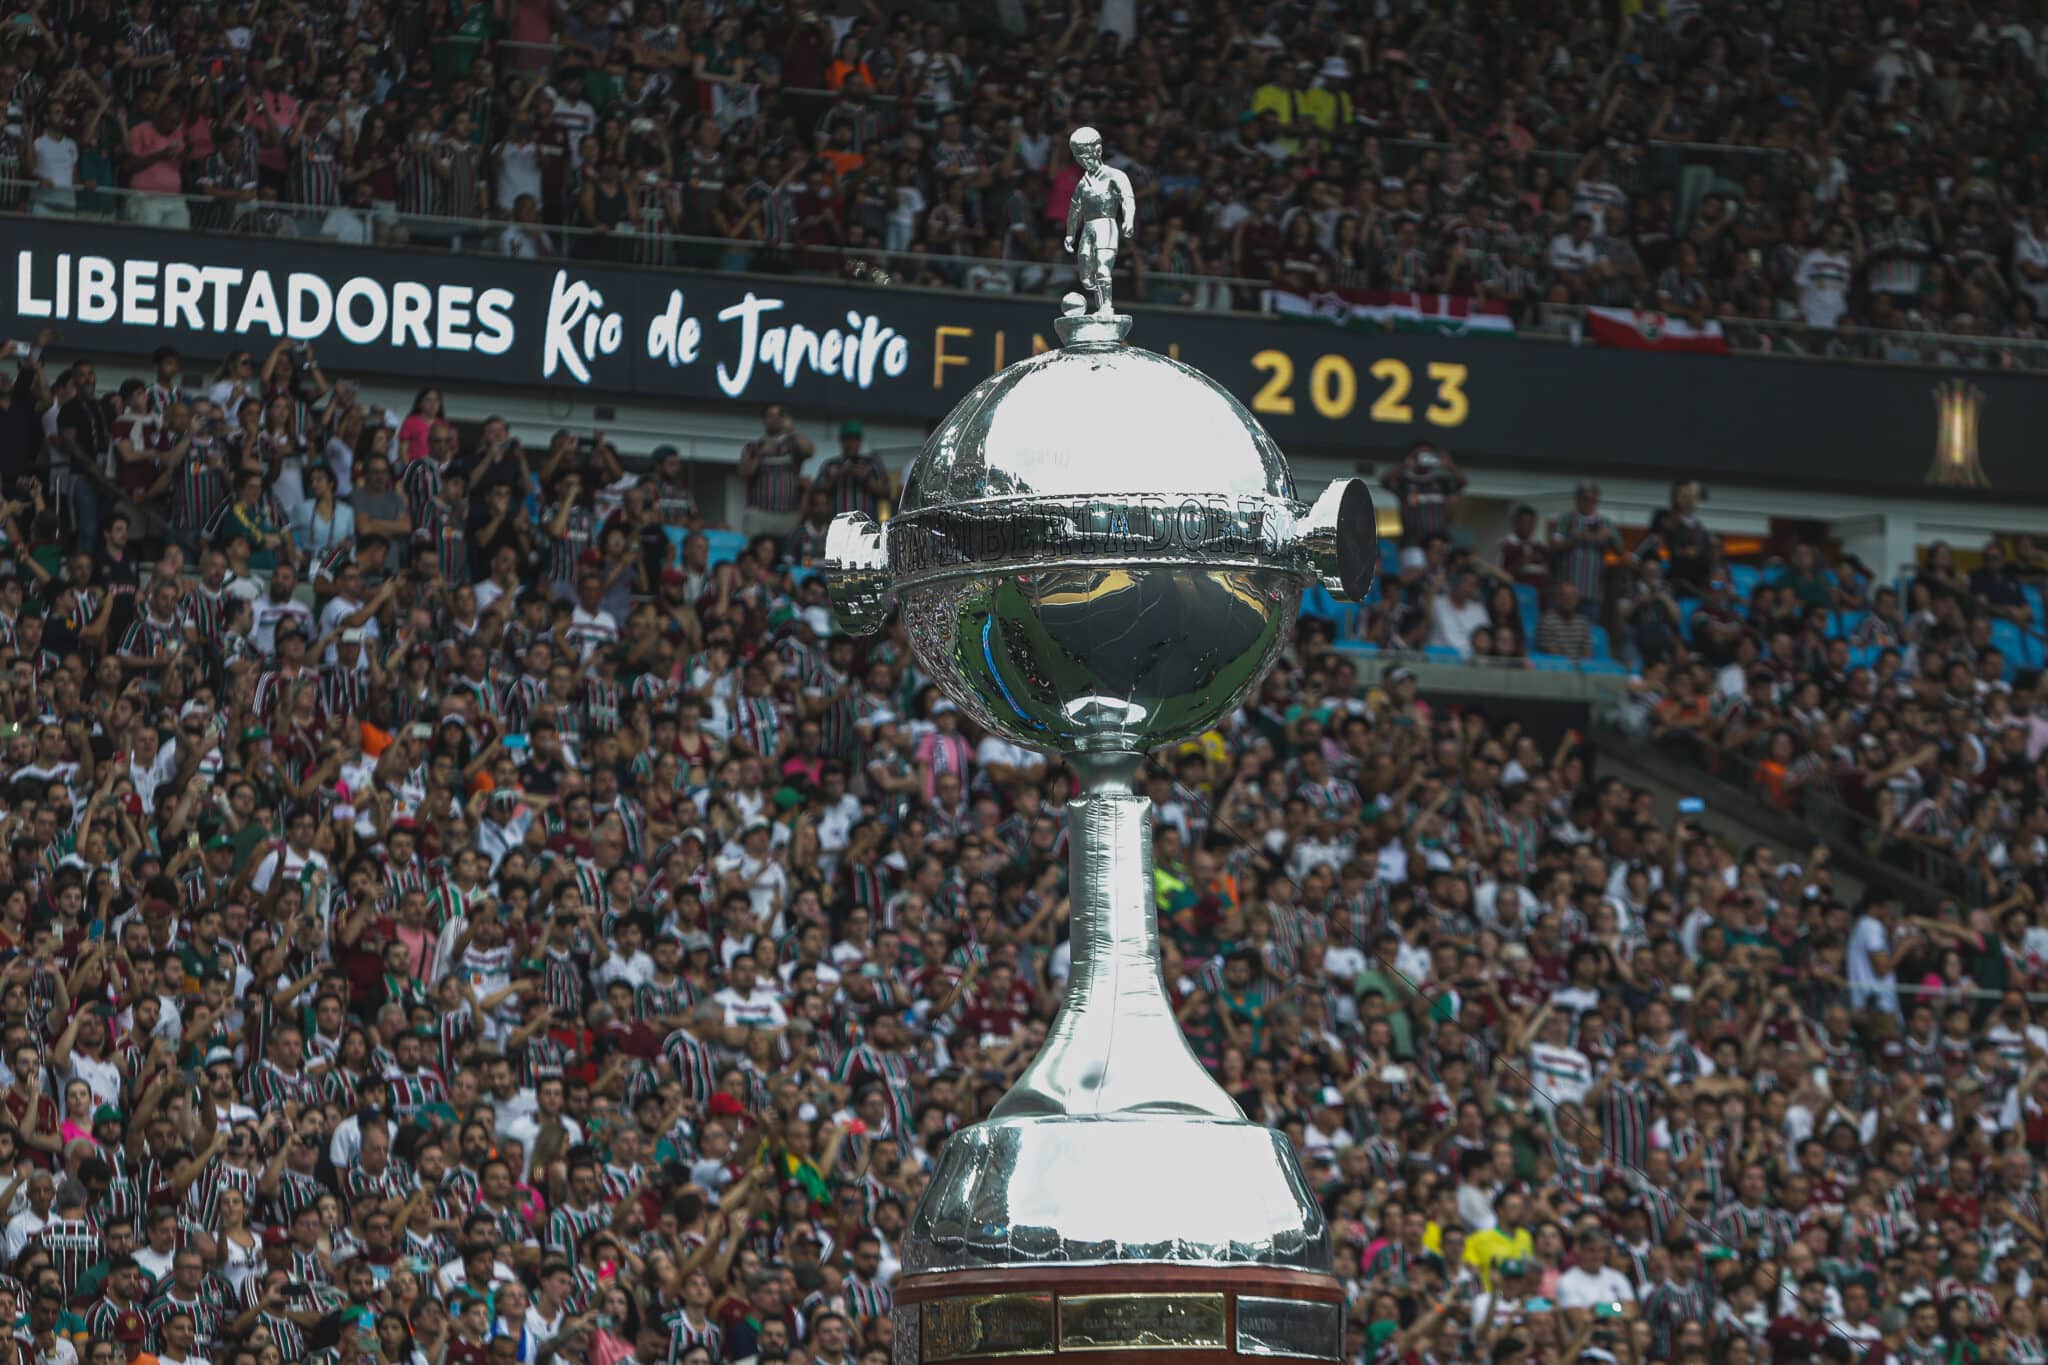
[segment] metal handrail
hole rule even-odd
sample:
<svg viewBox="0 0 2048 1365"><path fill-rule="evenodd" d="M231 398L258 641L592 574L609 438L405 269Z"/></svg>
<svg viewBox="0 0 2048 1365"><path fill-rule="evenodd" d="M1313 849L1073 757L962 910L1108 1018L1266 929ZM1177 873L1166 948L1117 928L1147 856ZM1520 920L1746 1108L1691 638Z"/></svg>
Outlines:
<svg viewBox="0 0 2048 1365"><path fill-rule="evenodd" d="M400 212L385 206L363 211L349 207L227 201L202 195L164 193L113 187L51 189L22 179L0 179L0 214L118 222L131 227L176 231L203 230L252 235L297 235L330 244L450 250L459 254L593 260L652 268L691 268L691 264L743 271L772 258L786 274L807 258L836 259L838 271L804 271L883 287L898 284L913 266L962 277L979 267L1010 274L1017 294L1052 293L1071 286L1071 267L1054 260L1007 259L798 242L775 244L754 240L639 230L629 219L610 232L576 225ZM1265 281L1144 269L1140 278L1148 288L1162 284L1192 291L1249 291L1268 287ZM360 242L322 234L320 226L339 213L361 220L370 237ZM542 240L534 253L504 250L509 234L522 230ZM173 199L184 204L186 224L160 222L156 212Z"/></svg>
<svg viewBox="0 0 2048 1365"><path fill-rule="evenodd" d="M575 225L399 212L387 206L362 211L259 202L236 203L200 195L174 195L106 186L54 189L23 179L0 179L0 218L12 214L123 222L134 227L316 237L323 242L452 251L459 254L593 260L653 269L711 268L836 278L882 287L904 283L912 270L937 277L936 287L973 289L967 277L978 270L1008 281L1007 294L1050 295L1070 286L1070 271L1057 259L1021 260L805 243L783 243L639 230L629 221L608 232ZM1979 337L1925 330L1838 329L1756 319L1720 319L1732 351L1833 363L1964 366L2004 369L2048 369L2048 340ZM1228 314L1275 315L1273 282L1230 276L1169 272L1141 266L1137 273L1140 301ZM1583 305L1543 304L1520 338L1586 344ZM358 217L367 240L356 243L321 233L336 212ZM183 202L185 223L163 221L160 209L168 199ZM507 251L508 235L525 228L534 251Z"/></svg>

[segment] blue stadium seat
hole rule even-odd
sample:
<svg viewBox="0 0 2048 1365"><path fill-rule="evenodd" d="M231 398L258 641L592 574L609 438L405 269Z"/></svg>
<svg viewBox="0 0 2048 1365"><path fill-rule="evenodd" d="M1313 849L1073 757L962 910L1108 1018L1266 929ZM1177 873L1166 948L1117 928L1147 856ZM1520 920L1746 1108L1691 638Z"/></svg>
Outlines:
<svg viewBox="0 0 2048 1365"><path fill-rule="evenodd" d="M1381 574L1390 579L1398 579L1400 571L1398 543L1394 539L1383 537L1378 540Z"/></svg>
<svg viewBox="0 0 2048 1365"><path fill-rule="evenodd" d="M1582 662L1581 671L1589 675L1612 676L1627 676L1629 672L1626 666L1613 658L1595 658Z"/></svg>
<svg viewBox="0 0 2048 1365"><path fill-rule="evenodd" d="M1609 636L1605 628L1596 624L1591 627L1592 655L1593 659L1607 660L1613 657Z"/></svg>
<svg viewBox="0 0 2048 1365"><path fill-rule="evenodd" d="M1424 658L1435 662L1460 663L1464 658L1457 649L1449 646L1430 645L1424 649Z"/></svg>
<svg viewBox="0 0 2048 1365"><path fill-rule="evenodd" d="M1728 576L1733 588L1733 596L1746 601L1763 579L1763 573L1754 566L1742 564L1728 565Z"/></svg>
<svg viewBox="0 0 2048 1365"><path fill-rule="evenodd" d="M746 545L746 537L742 532L727 530L707 530L701 533L706 537L709 550L708 562L712 565L734 561Z"/></svg>
<svg viewBox="0 0 2048 1365"><path fill-rule="evenodd" d="M2004 677L2009 680L2019 668L2039 667L2029 659L2039 657L2039 648L2016 623L2003 619L1994 619L1991 623L1991 643L2003 653L2008 663Z"/></svg>
<svg viewBox="0 0 2048 1365"><path fill-rule="evenodd" d="M2043 594L2037 586L2029 584L2023 587L2023 593L2033 615L2036 628L2048 629L2048 610L2044 610Z"/></svg>
<svg viewBox="0 0 2048 1365"><path fill-rule="evenodd" d="M1336 623L1343 608L1322 583L1315 583L1308 587L1302 595L1299 614L1305 617L1311 617Z"/></svg>
<svg viewBox="0 0 2048 1365"><path fill-rule="evenodd" d="M1532 668L1537 671L1570 673L1577 671L1576 661L1564 656L1532 652L1529 656L1529 661Z"/></svg>
<svg viewBox="0 0 2048 1365"><path fill-rule="evenodd" d="M1535 588L1527 585L1517 584L1514 588L1524 641L1533 640L1541 609L1539 594Z"/></svg>
<svg viewBox="0 0 2048 1365"><path fill-rule="evenodd" d="M1698 610L1701 599L1694 597L1680 597L1677 601L1680 613L1680 627L1682 636L1690 643L1692 639L1692 623L1694 613Z"/></svg>
<svg viewBox="0 0 2048 1365"><path fill-rule="evenodd" d="M1853 638L1855 632L1869 616L1868 611L1844 610L1830 613L1828 631L1828 638Z"/></svg>
<svg viewBox="0 0 2048 1365"><path fill-rule="evenodd" d="M1873 667L1880 652L1880 646L1870 645L1868 646L1852 646L1849 652L1849 664L1851 668L1864 668Z"/></svg>

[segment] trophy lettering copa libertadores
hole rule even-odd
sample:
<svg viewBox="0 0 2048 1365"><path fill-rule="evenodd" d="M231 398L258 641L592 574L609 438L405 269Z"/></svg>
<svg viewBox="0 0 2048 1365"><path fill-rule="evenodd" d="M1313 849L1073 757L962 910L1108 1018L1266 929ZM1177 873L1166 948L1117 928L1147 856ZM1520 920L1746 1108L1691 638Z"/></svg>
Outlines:
<svg viewBox="0 0 2048 1365"><path fill-rule="evenodd" d="M1041 1051L988 1118L948 1139L906 1236L896 1294L896 1365L1125 1351L1339 1360L1344 1315L1322 1211L1283 1135L1248 1120L1191 1054L1163 985L1153 900L1150 802L1132 792L1147 751L1201 732L1238 705L1269 669L1311 582L1355 600L1371 585L1377 548L1371 495L1359 479L1333 483L1311 507L1296 501L1285 458L1241 403L1195 369L1123 342L1132 321L1111 311L1110 270L1135 208L1128 178L1103 164L1100 136L1081 128L1070 141L1081 168L1065 231L1085 293L1064 298L1059 348L1011 365L979 384L933 432L907 474L898 513L884 526L861 514L841 514L829 532L826 570L841 626L872 633L895 604L921 668L979 725L1070 761L1082 779L1069 809L1072 967L1066 998Z"/></svg>

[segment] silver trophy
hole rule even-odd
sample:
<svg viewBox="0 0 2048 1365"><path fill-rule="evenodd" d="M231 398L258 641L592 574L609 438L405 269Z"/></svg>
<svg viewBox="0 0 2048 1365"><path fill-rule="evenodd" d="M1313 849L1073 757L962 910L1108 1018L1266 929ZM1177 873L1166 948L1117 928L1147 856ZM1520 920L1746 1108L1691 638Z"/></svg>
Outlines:
<svg viewBox="0 0 2048 1365"><path fill-rule="evenodd" d="M1130 181L1103 163L1100 136L1084 127L1071 140L1084 174L1073 195L1065 234L1086 296L1069 294L1057 324L1062 347L1007 366L966 396L932 434L906 476L898 513L885 525L853 512L832 523L825 557L834 609L844 629L869 634L899 609L918 664L980 726L1069 760L1081 781L1069 808L1072 969L1066 999L1039 1054L987 1119L950 1138L907 1234L896 1295L896 1365L1023 1355L1165 1348L1234 1355L1340 1358L1343 1314L1323 1213L1283 1135L1248 1120L1190 1052L1163 982L1153 902L1151 804L1132 790L1149 751L1202 732L1238 706L1270 668L1310 583L1355 600L1371 586L1377 555L1372 498L1361 479L1335 482L1310 507L1297 500L1284 456L1239 400L1190 366L1123 343L1132 321L1110 310L1110 274L1118 244L1133 227Z"/></svg>

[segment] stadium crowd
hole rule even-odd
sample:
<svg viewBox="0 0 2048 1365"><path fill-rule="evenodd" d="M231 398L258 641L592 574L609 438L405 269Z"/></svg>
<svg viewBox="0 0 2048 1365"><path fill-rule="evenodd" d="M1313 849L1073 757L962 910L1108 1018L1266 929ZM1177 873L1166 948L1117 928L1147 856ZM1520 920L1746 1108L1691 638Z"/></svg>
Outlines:
<svg viewBox="0 0 2048 1365"><path fill-rule="evenodd" d="M866 642L835 633L813 565L831 512L879 509L892 487L859 430L771 407L743 452L744 530L707 525L672 449L630 473L600 434L528 449L487 413L450 414L429 389L403 414L371 407L307 347L235 353L211 376L162 349L149 373L120 378L46 356L41 335L0 394L0 838L0 1307L0 1363L487 1365L885 1365L906 1220L948 1135L985 1112L1042 1040L1068 972L1061 765L973 729L920 675L898 627ZM1494 557L1451 550L1462 477L1444 452L1421 448L1388 475L1408 525L1372 629L1481 631L1474 582L1546 583L1538 643L1577 650L1600 619L1636 663L1644 733L1707 763L1761 742L1784 793L1860 768L1912 838L1963 809L1992 879L1939 905L1838 895L1827 855L1730 848L1596 769L1581 734L1538 732L1508 709L1431 703L1401 659L1367 659L1309 617L1250 705L1149 767L1164 964L1190 1043L1251 1116L1288 1134L1330 1216L1356 1359L1367 1362L2043 1361L2048 1122L2040 723L1981 642L2028 599L2009 565L1966 580L1938 555L1900 603L1799 547L1743 615L1687 485L1645 540L1623 547L1593 488L1542 529L1531 511ZM1896 656L1848 673L1811 615L1859 592Z"/></svg>
<svg viewBox="0 0 2048 1365"><path fill-rule="evenodd" d="M1837 4L1789 16L1761 3L1465 5L1397 11L1361 4L1005 0L994 4L608 4L601 0L317 0L221 7L148 0L8 0L0 27L0 206L47 214L118 211L144 223L671 263L813 270L994 291L1055 288L1059 222L1075 175L1064 132L1093 122L1141 198L1139 238L1120 297L1221 308L1255 306L1259 289L1366 289L1490 296L1527 319L1548 302L1654 308L1698 322L1777 323L1750 344L1918 358L1906 331L2036 339L2048 297L2048 205L2041 112L2048 29L2032 0L1898 6ZM435 219L494 219L487 231Z"/></svg>

